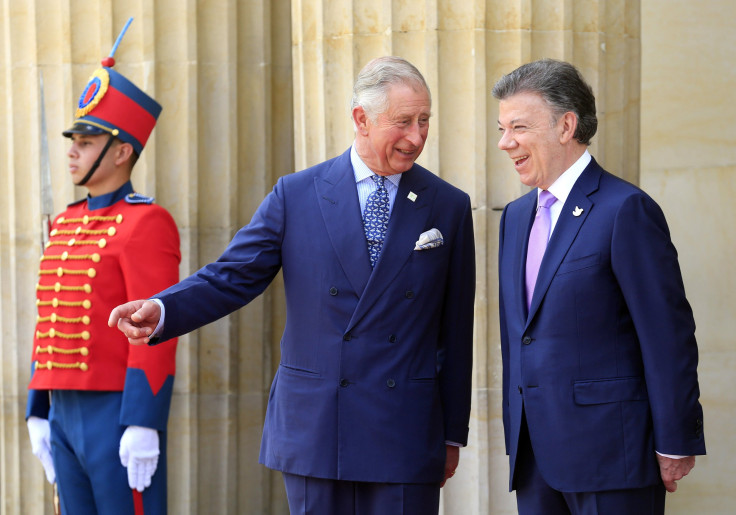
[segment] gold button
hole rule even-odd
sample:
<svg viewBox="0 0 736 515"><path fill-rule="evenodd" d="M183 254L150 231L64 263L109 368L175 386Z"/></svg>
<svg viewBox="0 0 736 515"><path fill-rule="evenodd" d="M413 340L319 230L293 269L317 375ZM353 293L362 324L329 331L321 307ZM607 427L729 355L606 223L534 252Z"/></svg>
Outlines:
<svg viewBox="0 0 736 515"><path fill-rule="evenodd" d="M87 371L88 369L88 365L85 363L81 363L80 365L80 369L83 371Z"/></svg>
<svg viewBox="0 0 736 515"><path fill-rule="evenodd" d="M82 304L82 306L86 309L90 309L91 307L91 303L89 300L85 299Z"/></svg>
<svg viewBox="0 0 736 515"><path fill-rule="evenodd" d="M41 316L39 315L37 315L37 322L38 324L41 320Z"/></svg>
<svg viewBox="0 0 736 515"><path fill-rule="evenodd" d="M44 248L47 249L51 246L51 242L49 241L45 243Z"/></svg>
<svg viewBox="0 0 736 515"><path fill-rule="evenodd" d="M37 330L36 333L36 337L37 339L41 337L41 335L40 331Z"/></svg>
<svg viewBox="0 0 736 515"><path fill-rule="evenodd" d="M89 268L87 273L88 277L93 278L96 276L96 270L93 268Z"/></svg>
<svg viewBox="0 0 736 515"><path fill-rule="evenodd" d="M47 351L50 355L53 354L53 347L50 345L47 346Z"/></svg>
<svg viewBox="0 0 736 515"><path fill-rule="evenodd" d="M89 349L86 347L82 347L80 350L81 355L83 356L87 356L89 353Z"/></svg>
<svg viewBox="0 0 736 515"><path fill-rule="evenodd" d="M123 220L123 216L122 214L118 214L116 218L116 223L121 224Z"/></svg>
<svg viewBox="0 0 736 515"><path fill-rule="evenodd" d="M50 320L52 323L56 323L57 319L57 315L56 313L52 313L50 316Z"/></svg>
<svg viewBox="0 0 736 515"><path fill-rule="evenodd" d="M98 245L101 248L105 248L106 244L106 240L104 238L99 240Z"/></svg>
<svg viewBox="0 0 736 515"><path fill-rule="evenodd" d="M85 225L89 223L89 217L88 215L84 215L82 219L83 224L85 224Z"/></svg>
<svg viewBox="0 0 736 515"><path fill-rule="evenodd" d="M48 334L50 338L54 338L55 336L55 329L53 328L51 328Z"/></svg>
<svg viewBox="0 0 736 515"><path fill-rule="evenodd" d="M41 300L37 298L36 301L36 306L40 306L40 304Z"/></svg>
<svg viewBox="0 0 736 515"><path fill-rule="evenodd" d="M61 259L62 261L66 261L68 259L69 255L68 251L64 251L61 255Z"/></svg>
<svg viewBox="0 0 736 515"><path fill-rule="evenodd" d="M46 368L49 370L53 369L52 368L52 362L50 361L49 360L46 364Z"/></svg>
<svg viewBox="0 0 736 515"><path fill-rule="evenodd" d="M70 239L67 243L67 245L71 247L72 246L74 245L75 241L75 239L74 238Z"/></svg>
<svg viewBox="0 0 736 515"><path fill-rule="evenodd" d="M108 230L108 236L112 237L113 236L116 234L116 230L115 227L110 227Z"/></svg>
<svg viewBox="0 0 736 515"><path fill-rule="evenodd" d="M83 227L79 226L75 229L75 234L77 235L81 234L82 230L82 228Z"/></svg>
<svg viewBox="0 0 736 515"><path fill-rule="evenodd" d="M58 281L54 286L54 291L58 293L59 292L61 291L61 285Z"/></svg>
<svg viewBox="0 0 736 515"><path fill-rule="evenodd" d="M52 236L52 237L57 235L58 231L56 228L55 228L50 231L50 236Z"/></svg>
<svg viewBox="0 0 736 515"><path fill-rule="evenodd" d="M83 331L82 334L82 339L85 340L89 340L90 338L90 333L87 331Z"/></svg>
<svg viewBox="0 0 736 515"><path fill-rule="evenodd" d="M99 254L97 253L93 253L91 256L91 260L96 263L100 262L101 258Z"/></svg>
<svg viewBox="0 0 736 515"><path fill-rule="evenodd" d="M87 284L84 284L83 288L84 288L85 293L89 294L90 292L91 294L92 289L91 285Z"/></svg>
<svg viewBox="0 0 736 515"><path fill-rule="evenodd" d="M40 284L38 282L35 287L35 288L37 292L40 288Z"/></svg>
<svg viewBox="0 0 736 515"><path fill-rule="evenodd" d="M63 268L62 267L58 267L60 268L57 268L57 272L56 273L58 277L62 277L64 274Z"/></svg>
<svg viewBox="0 0 736 515"><path fill-rule="evenodd" d="M39 344L36 348L36 354L37 354L41 351L41 347Z"/></svg>
<svg viewBox="0 0 736 515"><path fill-rule="evenodd" d="M58 224L62 224L65 220L66 219L62 216L60 216L57 221Z"/></svg>
<svg viewBox="0 0 736 515"><path fill-rule="evenodd" d="M59 306L59 300L57 298L53 298L52 301L52 306L55 308Z"/></svg>
<svg viewBox="0 0 736 515"><path fill-rule="evenodd" d="M82 318L82 321L84 325L89 325L90 323L90 317L86 315L85 314Z"/></svg>

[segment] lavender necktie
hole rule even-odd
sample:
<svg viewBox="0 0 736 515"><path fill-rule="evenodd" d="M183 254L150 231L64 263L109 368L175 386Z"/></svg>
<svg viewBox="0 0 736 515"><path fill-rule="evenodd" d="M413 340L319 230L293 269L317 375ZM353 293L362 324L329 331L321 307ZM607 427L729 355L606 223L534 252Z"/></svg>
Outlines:
<svg viewBox="0 0 736 515"><path fill-rule="evenodd" d="M550 208L557 199L548 190L542 190L539 196L539 203L535 218L529 236L528 248L526 264L526 294L527 306L529 309L540 266L550 235L551 221Z"/></svg>

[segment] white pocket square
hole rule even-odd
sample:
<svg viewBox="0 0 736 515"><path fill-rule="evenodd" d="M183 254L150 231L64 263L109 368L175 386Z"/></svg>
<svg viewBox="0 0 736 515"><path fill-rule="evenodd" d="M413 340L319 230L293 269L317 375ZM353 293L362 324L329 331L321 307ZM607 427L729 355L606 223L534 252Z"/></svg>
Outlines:
<svg viewBox="0 0 736 515"><path fill-rule="evenodd" d="M434 228L422 233L419 238L416 242L414 250L424 250L438 247L443 245L443 237L441 233L438 229Z"/></svg>

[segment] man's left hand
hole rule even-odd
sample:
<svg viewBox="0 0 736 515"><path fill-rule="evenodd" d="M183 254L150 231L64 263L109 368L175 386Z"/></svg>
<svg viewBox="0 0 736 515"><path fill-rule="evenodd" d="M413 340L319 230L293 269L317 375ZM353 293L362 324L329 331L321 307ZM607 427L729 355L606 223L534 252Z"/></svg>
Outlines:
<svg viewBox="0 0 736 515"><path fill-rule="evenodd" d="M659 463L661 477L667 491L671 493L676 491L677 487L676 481L687 475L694 466L695 462L695 456L689 456L684 458L676 459L670 458L657 454L657 458Z"/></svg>
<svg viewBox="0 0 736 515"><path fill-rule="evenodd" d="M460 449L458 446L448 445L446 443L446 457L444 478L439 487L443 487L448 479L452 477L455 473L457 467L459 463L459 455Z"/></svg>

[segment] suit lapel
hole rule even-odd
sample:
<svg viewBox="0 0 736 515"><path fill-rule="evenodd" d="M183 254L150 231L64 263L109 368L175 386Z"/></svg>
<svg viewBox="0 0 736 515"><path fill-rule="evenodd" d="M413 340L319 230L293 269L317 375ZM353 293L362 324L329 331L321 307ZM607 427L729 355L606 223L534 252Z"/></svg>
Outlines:
<svg viewBox="0 0 736 515"><path fill-rule="evenodd" d="M348 330L355 326L394 280L406 262L414 251L415 244L420 234L426 229L425 225L430 213L429 207L433 200L435 192L421 177L417 164L411 169L402 175L381 254L350 322ZM413 202L408 198L411 191L417 196Z"/></svg>
<svg viewBox="0 0 736 515"><path fill-rule="evenodd" d="M517 311L520 319L525 320L527 315L526 298L525 270L529 233L536 214L537 198L536 188L520 200L521 204L520 209L522 217L516 228L516 237L519 244L514 246L517 253L513 260L514 266L513 275L513 279L515 283L515 291L519 292L517 301L514 307Z"/></svg>
<svg viewBox="0 0 736 515"><path fill-rule="evenodd" d="M542 261L530 307L527 323L532 319L549 287L560 265L586 220L594 204L588 196L598 188L601 169L593 159L578 179L572 189L563 207Z"/></svg>
<svg viewBox="0 0 736 515"><path fill-rule="evenodd" d="M319 205L331 243L345 274L358 295L362 294L371 275L370 265L355 181L350 158L350 149L336 159L323 177L315 177L315 188Z"/></svg>

